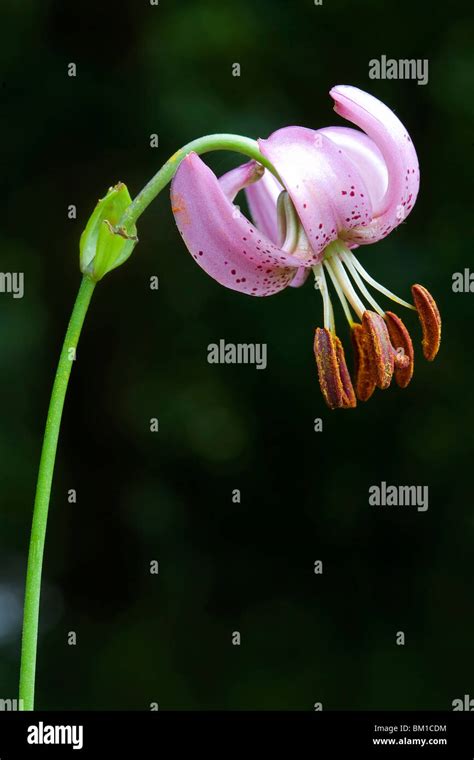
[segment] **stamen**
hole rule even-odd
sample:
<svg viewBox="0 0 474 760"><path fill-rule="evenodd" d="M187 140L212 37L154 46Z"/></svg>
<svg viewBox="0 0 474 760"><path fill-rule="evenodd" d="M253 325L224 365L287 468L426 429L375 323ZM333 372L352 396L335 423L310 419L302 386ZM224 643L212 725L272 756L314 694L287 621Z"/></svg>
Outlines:
<svg viewBox="0 0 474 760"><path fill-rule="evenodd" d="M411 289L422 328L423 334L422 346L424 355L428 361L432 361L436 356L439 349L441 337L441 317L435 301L427 289L418 284L414 284Z"/></svg>
<svg viewBox="0 0 474 760"><path fill-rule="evenodd" d="M329 274L330 278L339 298L346 317L348 321L351 328L352 328L354 324L347 300L337 279L332 269L330 259L327 259L323 262Z"/></svg>
<svg viewBox="0 0 474 760"><path fill-rule="evenodd" d="M368 344L368 339L365 331L361 324L354 324L351 335L354 353L355 388L358 400L367 401L372 395L375 389L376 385L371 359L371 350Z"/></svg>
<svg viewBox="0 0 474 760"><path fill-rule="evenodd" d="M346 247L345 252L351 260L354 266L365 280L377 290L392 300L403 306L412 310L416 310L413 305L405 301L389 290L372 278L360 263L353 253L348 249Z"/></svg>
<svg viewBox="0 0 474 760"><path fill-rule="evenodd" d="M368 301L379 315L384 317L384 311L378 304L368 291L363 282L351 260L346 251L343 251L339 254L341 259L346 265L359 288Z"/></svg>
<svg viewBox="0 0 474 760"><path fill-rule="evenodd" d="M330 311L330 319L331 331L335 336L335 320L333 306L329 296L329 290L327 290L328 294L329 303Z"/></svg>
<svg viewBox="0 0 474 760"><path fill-rule="evenodd" d="M334 334L335 330L334 314L330 298L324 271L322 264L315 265L317 266L312 267L314 275L323 299L323 321L325 329L331 330Z"/></svg>
<svg viewBox="0 0 474 760"><path fill-rule="evenodd" d="M363 313L362 326L368 339L368 345L372 355L372 359L374 376L377 387L383 390L389 387L394 371L394 352L385 322L381 316L368 310Z"/></svg>
<svg viewBox="0 0 474 760"><path fill-rule="evenodd" d="M343 390L342 383L339 376L337 356L331 334L327 329L317 328L315 334L314 349L320 385L323 395L328 406L332 409L342 407L343 399Z"/></svg>
<svg viewBox="0 0 474 760"><path fill-rule="evenodd" d="M392 345L397 353L397 357L403 356L407 359L406 366L401 366L401 360L395 357L395 362L394 375L397 383L400 388L405 388L409 383L413 375L414 367L414 354L413 345L409 334L402 320L395 314L391 312L386 312L385 316L385 320Z"/></svg>
<svg viewBox="0 0 474 760"><path fill-rule="evenodd" d="M358 297L348 277L340 260L335 255L331 259L331 264L334 273L345 295L360 319L362 319L362 316L365 310L365 306Z"/></svg>
<svg viewBox="0 0 474 760"><path fill-rule="evenodd" d="M356 399L346 364L342 346L338 338L325 328L317 328L315 332L314 349L321 390L327 404L331 409L340 408L353 408L356 404Z"/></svg>
<svg viewBox="0 0 474 760"><path fill-rule="evenodd" d="M339 373L343 389L343 408L352 408L356 407L357 403L350 375L347 366L343 347L339 338L335 334L334 339L336 346L336 353L339 369Z"/></svg>

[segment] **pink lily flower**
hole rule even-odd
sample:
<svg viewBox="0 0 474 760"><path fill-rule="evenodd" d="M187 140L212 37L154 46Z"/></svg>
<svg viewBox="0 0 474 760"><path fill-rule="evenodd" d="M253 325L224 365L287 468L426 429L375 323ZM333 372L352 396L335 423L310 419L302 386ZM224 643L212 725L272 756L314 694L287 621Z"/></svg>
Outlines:
<svg viewBox="0 0 474 760"><path fill-rule="evenodd" d="M399 304L418 311L423 333L423 352L428 361L435 358L440 344L441 320L435 301L423 285L412 285L414 306L397 297L369 275L352 252L357 247L377 243L406 219L413 207L419 190L419 169L416 151L405 127L388 107L374 97L354 87L342 85L330 90L336 112L361 129L331 127L315 130L295 126L283 128L258 141L261 154L277 169L279 179L255 161L247 162L219 178L192 152L180 164L171 186L172 208L180 234L196 262L221 285L249 295L270 296L290 286L300 287L311 272L323 298L323 326L315 329L314 348L321 390L330 409L355 407L357 398L367 400L377 387L386 389L394 376L399 387L407 387L413 373L414 353L410 336L399 316L382 309L367 288L367 284ZM353 384L346 364L343 347L336 334L333 309L326 272L350 324L355 355ZM241 189L245 190L253 221L248 220L232 202Z"/></svg>

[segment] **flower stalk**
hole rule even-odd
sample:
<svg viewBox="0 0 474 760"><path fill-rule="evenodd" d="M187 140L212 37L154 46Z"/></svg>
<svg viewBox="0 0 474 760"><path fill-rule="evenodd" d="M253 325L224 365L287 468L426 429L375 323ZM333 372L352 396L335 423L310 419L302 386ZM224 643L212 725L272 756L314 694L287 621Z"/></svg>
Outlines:
<svg viewBox="0 0 474 760"><path fill-rule="evenodd" d="M279 175L270 161L261 154L257 141L243 136L223 133L204 136L188 143L171 156L168 160L140 192L125 211L119 224L129 230L154 199L167 185L173 179L179 166L185 157L193 152L199 155L218 150L230 151L242 154L256 161L267 169L279 180Z"/></svg>
<svg viewBox="0 0 474 760"><path fill-rule="evenodd" d="M87 275L83 276L67 329L56 372L46 423L38 475L33 516L27 570L24 607L19 696L23 710L33 710L34 703L38 629L43 558L52 481L61 420L67 388L82 328L96 284Z"/></svg>
<svg viewBox="0 0 474 760"><path fill-rule="evenodd" d="M96 283L106 274L123 263L130 255L136 242L136 222L153 200L173 178L182 160L191 152L202 153L218 150L229 150L245 155L267 168L278 178L276 171L270 162L260 153L257 142L249 138L230 134L214 134L192 141L176 152L162 167L135 198L132 202L123 182L110 189L104 198L99 201L81 238L80 253L80 265L83 276L67 329L55 376L45 428L34 505L26 577L21 652L19 693L21 710L34 710L35 684L42 571L51 490L62 414L70 375L80 335Z"/></svg>

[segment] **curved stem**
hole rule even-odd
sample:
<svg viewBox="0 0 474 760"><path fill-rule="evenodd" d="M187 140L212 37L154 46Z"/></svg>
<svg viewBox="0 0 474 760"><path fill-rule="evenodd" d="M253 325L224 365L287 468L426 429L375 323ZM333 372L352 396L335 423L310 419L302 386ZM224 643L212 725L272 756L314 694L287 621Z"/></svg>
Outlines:
<svg viewBox="0 0 474 760"><path fill-rule="evenodd" d="M274 174L277 179L281 181L278 174L273 166L259 151L257 141L246 137L230 134L214 134L199 138L188 143L172 155L135 198L123 214L119 224L127 229L134 224L148 206L174 176L181 162L190 152L203 153L218 150L226 150L241 153L257 161Z"/></svg>
<svg viewBox="0 0 474 760"><path fill-rule="evenodd" d="M20 704L22 710L34 710L34 697L40 594L44 547L52 480L63 407L69 379L82 327L95 285L88 277L84 275L73 309L64 341L53 386L43 441L34 506L27 570L24 609L20 679Z"/></svg>
<svg viewBox="0 0 474 760"><path fill-rule="evenodd" d="M95 284L86 274L82 281L67 330L59 361L51 396L42 448L34 507L27 570L24 608L20 679L20 709L34 710L34 698L40 595L43 558L49 505L58 439L64 402L76 348ZM216 150L227 150L241 153L257 161L280 179L274 167L260 152L256 141L245 137L229 134L214 134L197 139L189 143L175 153L152 178L126 209L117 225L129 230L152 201L173 177L181 161L192 151L199 154Z"/></svg>

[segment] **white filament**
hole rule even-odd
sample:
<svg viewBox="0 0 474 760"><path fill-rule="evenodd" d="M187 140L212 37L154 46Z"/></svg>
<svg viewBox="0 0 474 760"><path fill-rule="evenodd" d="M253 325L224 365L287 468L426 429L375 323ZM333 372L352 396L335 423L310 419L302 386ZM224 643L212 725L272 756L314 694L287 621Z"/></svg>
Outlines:
<svg viewBox="0 0 474 760"><path fill-rule="evenodd" d="M332 268L330 259L326 259L324 263L329 274L331 280L339 298L346 317L348 321L351 328L353 327L354 323L347 300L334 272Z"/></svg>
<svg viewBox="0 0 474 760"><path fill-rule="evenodd" d="M413 305L405 301L387 289L371 277L363 267L358 260L350 250L345 248L344 252L350 259L354 266L365 280L377 290L392 300L405 307L413 310L417 310Z"/></svg>
<svg viewBox="0 0 474 760"><path fill-rule="evenodd" d="M345 263L354 280L358 286L360 290L367 300L380 315L380 316L384 317L384 312L383 310L369 292L357 271L346 251L344 251L339 254L340 259Z"/></svg>
<svg viewBox="0 0 474 760"><path fill-rule="evenodd" d="M348 277L340 260L334 255L331 260L331 264L336 278L347 299L360 319L362 319L363 312L366 310L364 305L357 295Z"/></svg>
<svg viewBox="0 0 474 760"><path fill-rule="evenodd" d="M315 280L321 292L323 300L323 315L324 327L334 333L335 333L334 313L327 286L326 278L322 264L318 264L312 268L315 276Z"/></svg>

